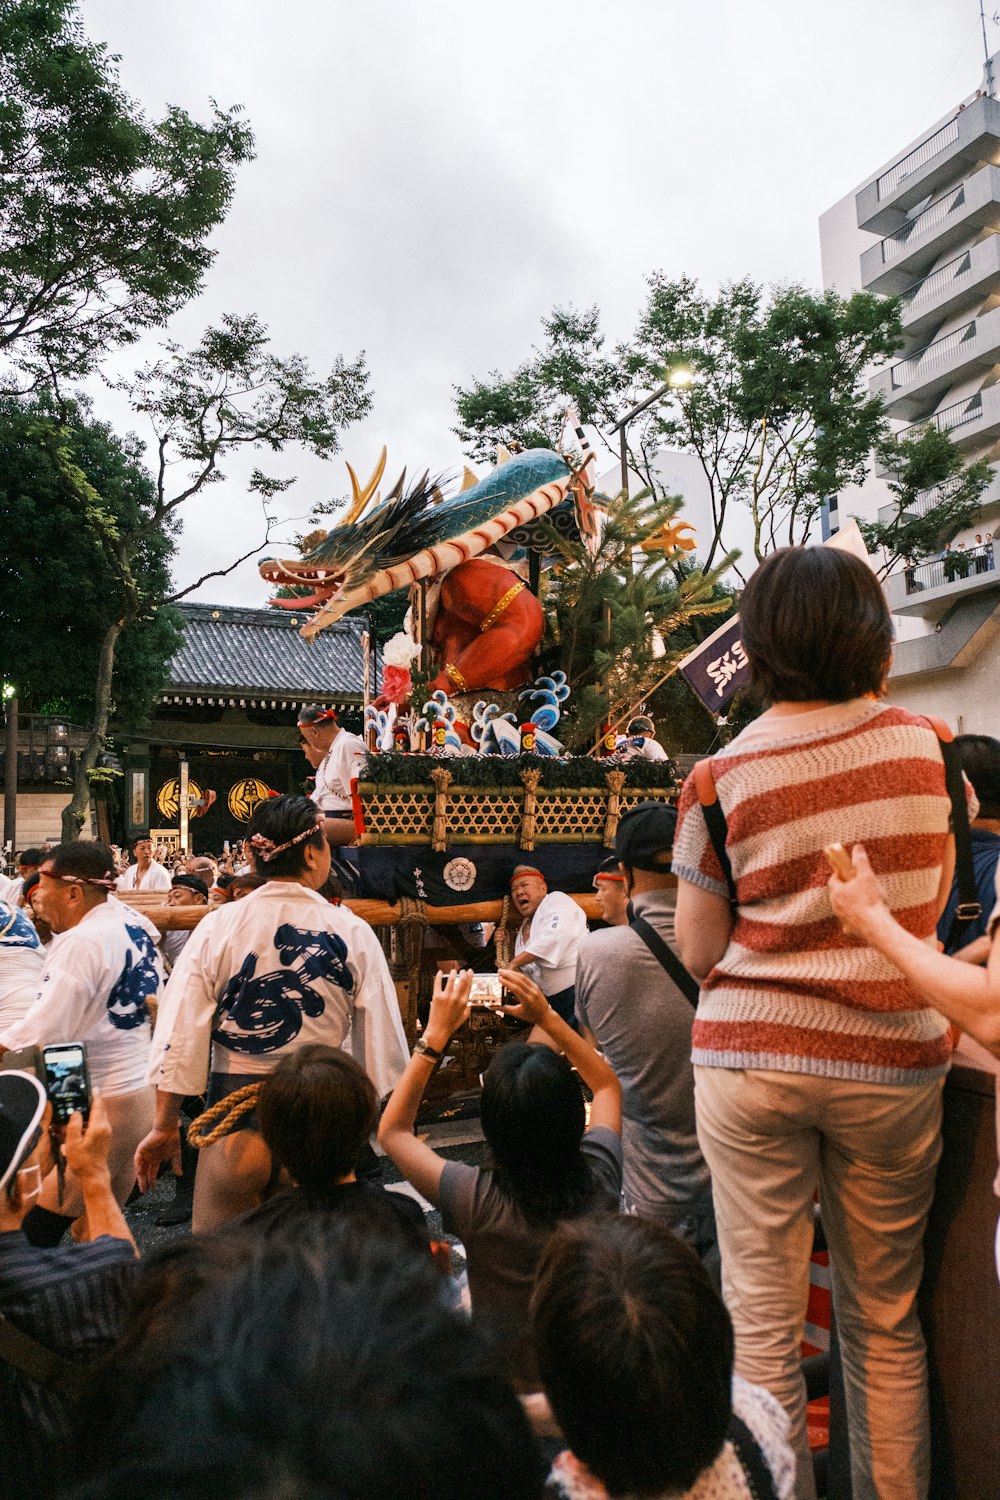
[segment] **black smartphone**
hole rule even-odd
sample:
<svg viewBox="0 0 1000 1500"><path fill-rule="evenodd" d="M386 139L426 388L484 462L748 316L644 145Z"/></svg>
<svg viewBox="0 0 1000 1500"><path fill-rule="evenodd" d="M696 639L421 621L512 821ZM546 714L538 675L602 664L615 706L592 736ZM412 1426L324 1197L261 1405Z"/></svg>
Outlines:
<svg viewBox="0 0 1000 1500"><path fill-rule="evenodd" d="M91 1095L84 1043L64 1043L45 1046L43 1050L48 1095L53 1107L54 1117L58 1123L65 1125L75 1111L81 1110L85 1124L89 1118Z"/></svg>

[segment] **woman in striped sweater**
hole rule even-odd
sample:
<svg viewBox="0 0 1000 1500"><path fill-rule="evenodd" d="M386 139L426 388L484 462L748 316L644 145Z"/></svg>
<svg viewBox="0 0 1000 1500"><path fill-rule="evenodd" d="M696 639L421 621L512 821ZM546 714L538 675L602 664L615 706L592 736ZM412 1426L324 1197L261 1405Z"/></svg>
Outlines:
<svg viewBox="0 0 1000 1500"><path fill-rule="evenodd" d="M742 638L758 693L770 707L712 761L737 899L732 907L724 873L713 851L692 776L682 794L672 868L678 877L677 936L685 964L703 983L693 1037L699 1141L712 1173L726 1296L736 1330L736 1370L778 1397L792 1418L800 1500L814 1497L799 1351L807 1300L816 1188L830 1250L848 1408L854 1500L924 1500L929 1466L925 1350L914 1303L922 1269L922 1242L940 1149L941 1091L951 1052L946 1023L884 957L844 935L831 909L824 845L863 840L900 924L929 943L950 888L955 858L943 762L936 734L926 721L880 702L891 659L892 627L880 587L867 566L844 552L816 547L775 552L752 576L741 602Z"/></svg>

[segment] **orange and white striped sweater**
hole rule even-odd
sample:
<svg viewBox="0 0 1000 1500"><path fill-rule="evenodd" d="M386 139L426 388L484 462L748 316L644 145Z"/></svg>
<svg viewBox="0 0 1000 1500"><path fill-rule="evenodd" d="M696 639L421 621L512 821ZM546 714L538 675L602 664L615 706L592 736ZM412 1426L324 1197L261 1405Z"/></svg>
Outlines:
<svg viewBox="0 0 1000 1500"><path fill-rule="evenodd" d="M737 889L738 909L730 944L702 988L692 1039L695 1065L788 1071L883 1083L916 1083L946 1072L951 1050L946 1021L920 999L890 962L841 931L826 890L830 872L821 849L832 842L863 842L895 916L912 934L933 942L940 880L951 814L939 741L927 721L900 709L863 699L791 716L759 719L713 759L719 800L728 824L727 845ZM728 890L710 842L691 776L682 791L672 867L678 878L725 896Z"/></svg>

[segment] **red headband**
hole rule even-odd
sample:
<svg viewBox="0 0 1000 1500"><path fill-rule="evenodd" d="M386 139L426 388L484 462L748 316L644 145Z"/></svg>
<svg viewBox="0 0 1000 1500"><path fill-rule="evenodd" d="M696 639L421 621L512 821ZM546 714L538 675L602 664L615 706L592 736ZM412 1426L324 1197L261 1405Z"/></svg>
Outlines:
<svg viewBox="0 0 1000 1500"><path fill-rule="evenodd" d="M314 726L330 720L337 722L337 711L333 708L329 708L316 715L316 717L306 721L299 719L297 722L297 728L314 727Z"/></svg>
<svg viewBox="0 0 1000 1500"><path fill-rule="evenodd" d="M524 865L520 865L515 868L510 879L511 886L517 880L521 878L537 878L543 881L547 886L547 880L541 871L534 867Z"/></svg>
<svg viewBox="0 0 1000 1500"><path fill-rule="evenodd" d="M624 884L624 875L620 873L604 872L599 872L594 876L595 882L607 882Z"/></svg>

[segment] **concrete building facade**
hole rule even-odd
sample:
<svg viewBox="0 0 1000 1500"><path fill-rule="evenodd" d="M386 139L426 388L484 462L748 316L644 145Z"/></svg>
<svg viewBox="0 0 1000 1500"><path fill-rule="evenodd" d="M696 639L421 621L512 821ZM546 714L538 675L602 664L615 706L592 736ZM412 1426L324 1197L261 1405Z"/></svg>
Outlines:
<svg viewBox="0 0 1000 1500"><path fill-rule="evenodd" d="M968 461L984 457L994 464L994 479L984 494L978 516L969 530L940 538L941 552L949 543L954 556L935 555L898 569L886 579L886 594L899 628L891 696L906 707L944 717L960 732L1000 733L1000 676L996 670L1000 622L1000 541L992 541L1000 524L1000 104L994 96L993 74L1000 76L1000 54L987 64L982 87L820 217L823 283L845 295L857 289L900 296L905 343L889 365L871 374L871 388L881 394L896 435L914 434L929 422L948 433ZM852 515L888 520L895 512L885 473L876 469L864 483L837 497L834 526ZM930 491L915 501L920 510L930 508L938 497Z"/></svg>

